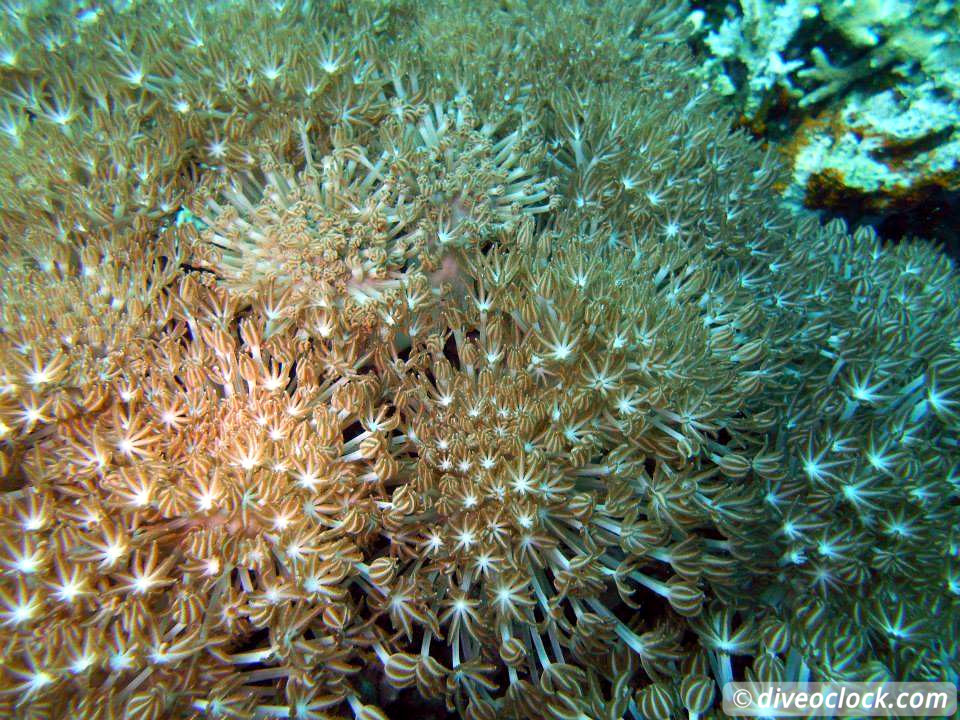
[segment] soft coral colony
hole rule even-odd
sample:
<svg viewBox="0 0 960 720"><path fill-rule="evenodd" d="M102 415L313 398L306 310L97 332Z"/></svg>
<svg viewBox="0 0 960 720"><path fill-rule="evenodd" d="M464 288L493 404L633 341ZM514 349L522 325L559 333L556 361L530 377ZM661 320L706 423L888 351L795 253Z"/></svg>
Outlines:
<svg viewBox="0 0 960 720"><path fill-rule="evenodd" d="M410 714L472 718L698 718L718 713L718 685L733 678L957 679L958 485L960 478L960 286L948 261L919 240L885 248L869 233L792 217L775 207L776 163L729 127L723 108L699 87L686 57L682 6L592 4L226 4L217 7L122 3L88 6L4 3L2 33L2 303L0 307L0 526L0 715L27 718L377 718Z"/></svg>

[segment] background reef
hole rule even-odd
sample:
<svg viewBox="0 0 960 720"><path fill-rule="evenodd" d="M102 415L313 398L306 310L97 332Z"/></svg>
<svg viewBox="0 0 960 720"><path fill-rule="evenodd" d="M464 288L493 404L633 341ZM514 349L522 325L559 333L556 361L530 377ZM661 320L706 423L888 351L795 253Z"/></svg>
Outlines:
<svg viewBox="0 0 960 720"><path fill-rule="evenodd" d="M704 83L687 45L694 28L682 3L527 2L470 3L3 3L0 33L0 264L3 280L0 301L0 716L23 718L552 718L718 717L717 685L732 679L957 680L960 450L960 284L950 260L923 240L883 245L870 230L796 217L780 207L786 171L734 125L737 117Z"/></svg>
<svg viewBox="0 0 960 720"><path fill-rule="evenodd" d="M709 0L698 2L689 17L704 79L741 111L739 122L759 137L778 145L791 172L784 192L790 204L821 210L857 225L872 224L886 239L899 239L917 232L944 245L949 255L960 258L960 237L955 222L960 202L960 6L955 0L742 0L737 3Z"/></svg>

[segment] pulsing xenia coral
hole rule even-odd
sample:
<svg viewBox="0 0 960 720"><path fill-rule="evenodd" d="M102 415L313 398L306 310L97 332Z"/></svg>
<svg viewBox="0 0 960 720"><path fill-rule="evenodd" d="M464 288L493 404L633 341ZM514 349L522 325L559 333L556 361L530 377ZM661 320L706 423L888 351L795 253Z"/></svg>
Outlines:
<svg viewBox="0 0 960 720"><path fill-rule="evenodd" d="M790 306L804 320L796 328L795 343L811 348L790 368L798 386L777 427L778 442L786 449L788 473L768 483L763 495L764 521L751 531L778 555L777 593L784 593L785 612L794 628L794 642L823 676L853 679L873 677L938 679L953 671L940 642L954 643L957 629L950 612L958 597L954 508L960 455L956 440L960 426L960 346L956 332L958 292L948 260L921 244L905 244L884 252L873 234L863 230L839 243L830 237L832 229L805 232L806 240L784 255L784 290ZM812 279L790 271L800 265L816 269Z"/></svg>
<svg viewBox="0 0 960 720"><path fill-rule="evenodd" d="M375 495L399 472L385 436L394 425L373 378L343 375L324 380L315 373L330 361L288 337L264 340L265 318L257 312L237 322L237 301L188 277L166 290L171 322L102 383L81 414L49 420L42 436L33 430L32 446L19 463L28 485L3 499L0 610L5 636L7 689L18 708L68 717L96 717L105 710L123 717L158 718L192 709L217 717L250 717L295 709L302 718L340 704L352 705L358 718L380 717L361 701L349 678L363 665L364 648L384 641L360 616L350 585L376 592L391 576L390 562L365 563L363 550L377 534ZM28 393L29 371L14 371L6 396ZM43 382L63 388L62 372L52 373ZM268 679L283 686L266 693L261 684ZM16 428L16 415L4 413L5 425Z"/></svg>
<svg viewBox="0 0 960 720"><path fill-rule="evenodd" d="M402 686L416 683L427 695L437 693L422 675L438 675L437 658L449 658L447 704L468 717L525 716L575 717L603 699L583 687L611 646L623 645L638 658L648 683L675 677L688 650L682 647L686 618L700 614L707 588L735 585L738 576L735 542L716 540L716 530L750 515L757 500L749 486L731 488L728 478L743 475L745 460L713 441L719 428L728 426L745 398L728 391L762 363L762 355L741 353L736 343L711 336L696 305L667 300L699 296L707 286L719 291L724 281L703 268L685 276L682 285L660 284L649 266L666 263L680 272L686 258L680 245L664 250L656 239L640 244L632 261L602 245L602 239L535 238L526 224L512 251L495 250L470 265L473 288L464 309L447 311L448 330L415 344L403 368L396 403L410 421L401 450L417 454L414 480L395 489L383 521L393 554L400 558L399 581L383 606L398 633L419 639L420 652L387 662L387 678ZM648 609L626 623L615 610L624 607ZM641 686L640 668L627 662L620 670ZM637 272L637 284L620 283L629 267Z"/></svg>
<svg viewBox="0 0 960 720"><path fill-rule="evenodd" d="M538 179L531 171L540 161L521 129L497 136L495 128L478 123L466 98L452 106L425 103L396 80L397 112L379 125L377 137L368 144L353 143L337 135L312 139L305 124L301 124L298 153L303 160L296 166L275 157L266 157L256 171L262 178L247 173L231 176L221 197L211 198L201 217L208 228L202 231L198 255L237 292L250 297L270 282L290 312L312 307L326 311L327 324L339 324L349 331L400 322L400 317L420 308L402 301L403 290L426 278L437 292L444 281L455 280L458 250L486 246L497 231L513 227L521 216L544 212L551 207L551 182ZM319 333L327 337L334 330L324 324Z"/></svg>
<svg viewBox="0 0 960 720"><path fill-rule="evenodd" d="M178 274L181 257L177 241L168 234L148 239L142 233L130 232L128 245L107 232L73 245L65 239L39 229L5 245L3 301L0 305L0 330L4 339L0 349L0 413L0 438L4 444L0 454L5 474L17 475L19 458L52 432L61 423L104 407L104 386L120 371L129 353L169 321L171 309L165 287Z"/></svg>
<svg viewBox="0 0 960 720"><path fill-rule="evenodd" d="M954 270L929 249L886 250L865 236L793 221L770 203L777 167L735 132L717 102L698 90L681 38L679 6L530 3L516 6L287 4L210 6L172 22L155 7L114 8L63 23L10 6L3 16L20 48L0 72L7 133L3 177L32 179L27 193L8 182L0 209L0 371L0 716L29 718L376 718L431 714L480 719L695 718L714 714L718 686L731 679L952 678L957 674L957 541L942 530L957 523L957 285ZM31 28L54 27L43 55L23 43ZM940 613L941 633L930 633L929 607Z"/></svg>

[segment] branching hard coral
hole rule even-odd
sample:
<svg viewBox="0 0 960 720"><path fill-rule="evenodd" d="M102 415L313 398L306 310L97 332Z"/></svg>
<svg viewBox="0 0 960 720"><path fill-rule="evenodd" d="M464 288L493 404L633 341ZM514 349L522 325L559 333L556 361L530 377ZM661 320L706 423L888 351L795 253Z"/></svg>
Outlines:
<svg viewBox="0 0 960 720"><path fill-rule="evenodd" d="M777 5L769 5L761 0L748 0L740 3L739 13L728 4L724 18L717 28L710 31L704 41L713 56L704 65L718 91L725 95L740 94L739 104L747 118L763 120L771 107L777 100L777 92L800 95L791 75L804 66L804 61L794 56L796 49L790 46L804 21L817 17L819 8L813 0L793 0ZM730 77L737 77L737 68L746 77L739 88ZM692 17L701 23L705 13L699 9Z"/></svg>

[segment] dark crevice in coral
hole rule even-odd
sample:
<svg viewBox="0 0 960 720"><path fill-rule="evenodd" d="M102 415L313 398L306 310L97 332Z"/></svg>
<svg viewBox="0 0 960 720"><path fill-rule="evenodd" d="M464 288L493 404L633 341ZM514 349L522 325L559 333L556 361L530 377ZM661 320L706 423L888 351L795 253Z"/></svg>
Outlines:
<svg viewBox="0 0 960 720"><path fill-rule="evenodd" d="M0 476L0 493L5 493L18 491L26 487L29 483L29 479L26 475L22 462L22 453L18 453L12 460L6 473Z"/></svg>
<svg viewBox="0 0 960 720"><path fill-rule="evenodd" d="M888 143L869 152L873 158L882 161L893 161L907 159L923 153L930 152L949 140L955 129L955 125L949 125L936 132L898 143Z"/></svg>
<svg viewBox="0 0 960 720"><path fill-rule="evenodd" d="M948 189L938 184L930 184L916 188L899 198L858 193L839 187L834 183L811 181L807 189L814 188L814 196L807 199L807 205L827 208L820 213L823 222L839 218L844 220L852 231L863 226L871 226L882 240L897 242L916 237L920 237L942 245L944 252L955 261L960 261L960 225L956 222L960 214L960 191Z"/></svg>
<svg viewBox="0 0 960 720"><path fill-rule="evenodd" d="M298 385L298 377L297 373L298 369L298 361L294 360L290 365L289 369L288 382L283 391L288 395L292 395L295 391Z"/></svg>
<svg viewBox="0 0 960 720"><path fill-rule="evenodd" d="M713 440L718 444L724 446L728 446L732 439L730 432L725 428L720 428L715 434Z"/></svg>
<svg viewBox="0 0 960 720"><path fill-rule="evenodd" d="M253 309L251 305L247 305L238 309L235 315L236 321L234 324L234 337L238 343L238 347L244 347L245 345L241 332L241 329L244 325L246 323L255 321L251 319L253 315Z"/></svg>
<svg viewBox="0 0 960 720"><path fill-rule="evenodd" d="M644 459L643 466L645 471L648 477L653 477L656 470L657 462L654 458L648 456Z"/></svg>
<svg viewBox="0 0 960 720"><path fill-rule="evenodd" d="M217 274L206 268L195 266L185 262L181 262L179 267L183 273L195 273L209 276L216 279L220 279Z"/></svg>
<svg viewBox="0 0 960 720"><path fill-rule="evenodd" d="M447 338L443 348L444 355L451 364L456 370L461 370L461 365L458 347L453 333L450 333Z"/></svg>
<svg viewBox="0 0 960 720"><path fill-rule="evenodd" d="M389 701L381 699L380 703L384 709L387 717L392 718L417 718L417 720L454 720L458 717L457 713L447 711L442 701L435 699L422 699L415 688L409 688L396 694L396 697Z"/></svg>
<svg viewBox="0 0 960 720"><path fill-rule="evenodd" d="M361 423L355 421L342 430L342 435L344 443L347 443L365 432Z"/></svg>
<svg viewBox="0 0 960 720"><path fill-rule="evenodd" d="M266 627L250 633L240 642L230 647L230 651L235 654L239 654L259 650L269 644L269 631ZM261 663L247 665L245 669L252 670L262 668L267 666Z"/></svg>
<svg viewBox="0 0 960 720"><path fill-rule="evenodd" d="M710 540L727 541L728 539L725 535L716 528L710 525L704 525L698 528L697 535L703 539Z"/></svg>

